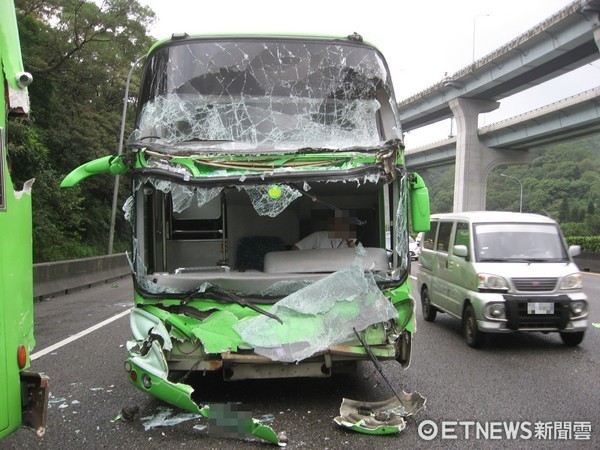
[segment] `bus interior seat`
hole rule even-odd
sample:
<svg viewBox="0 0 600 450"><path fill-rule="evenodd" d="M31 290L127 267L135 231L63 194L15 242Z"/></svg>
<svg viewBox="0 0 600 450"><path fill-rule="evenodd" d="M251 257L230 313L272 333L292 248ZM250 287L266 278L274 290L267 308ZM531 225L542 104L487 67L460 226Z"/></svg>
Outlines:
<svg viewBox="0 0 600 450"><path fill-rule="evenodd" d="M236 269L240 271L251 270L258 270L263 271L264 267L264 258L267 253L275 251L283 251L287 249L281 237L271 236L247 236L239 239L236 251Z"/></svg>

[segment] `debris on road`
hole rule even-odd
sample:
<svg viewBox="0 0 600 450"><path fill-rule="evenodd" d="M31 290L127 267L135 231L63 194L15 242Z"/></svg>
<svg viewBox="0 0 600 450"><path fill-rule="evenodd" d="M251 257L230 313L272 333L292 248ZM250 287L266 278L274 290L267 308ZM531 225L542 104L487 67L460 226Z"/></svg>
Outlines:
<svg viewBox="0 0 600 450"><path fill-rule="evenodd" d="M340 408L340 415L333 420L339 425L366 434L391 434L401 432L406 426L406 417L411 416L423 409L427 400L417 392L410 393L402 392L402 393L387 400L378 402L366 402L348 399L344 398Z"/></svg>

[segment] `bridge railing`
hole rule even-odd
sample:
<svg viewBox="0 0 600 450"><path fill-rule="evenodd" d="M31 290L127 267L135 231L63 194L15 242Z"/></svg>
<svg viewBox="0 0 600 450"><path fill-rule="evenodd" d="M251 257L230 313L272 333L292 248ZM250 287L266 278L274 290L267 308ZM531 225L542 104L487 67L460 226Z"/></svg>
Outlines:
<svg viewBox="0 0 600 450"><path fill-rule="evenodd" d="M46 297L64 294L72 290L76 290L92 286L92 285L123 277L130 274L130 267L125 253L63 261L34 264L33 268L34 286L34 298L39 299Z"/></svg>

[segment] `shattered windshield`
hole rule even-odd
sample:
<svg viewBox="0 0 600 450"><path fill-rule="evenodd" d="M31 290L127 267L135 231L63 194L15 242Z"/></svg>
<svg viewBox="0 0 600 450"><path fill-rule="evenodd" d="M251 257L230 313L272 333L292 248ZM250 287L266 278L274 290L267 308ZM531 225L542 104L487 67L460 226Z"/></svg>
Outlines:
<svg viewBox="0 0 600 450"><path fill-rule="evenodd" d="M136 128L130 140L130 145L156 143L168 147L169 152L205 150L231 152L290 150L310 148L345 149L355 147L377 147L392 139L399 139L401 135L395 102L385 61L373 47L357 42L297 38L261 39L247 38L215 41L199 39L170 43L158 48L147 60L140 98Z"/></svg>

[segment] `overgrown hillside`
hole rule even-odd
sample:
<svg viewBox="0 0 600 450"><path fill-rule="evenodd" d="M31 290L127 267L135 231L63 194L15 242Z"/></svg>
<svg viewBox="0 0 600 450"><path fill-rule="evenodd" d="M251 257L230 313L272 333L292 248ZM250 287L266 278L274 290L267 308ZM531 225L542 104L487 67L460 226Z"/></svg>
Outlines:
<svg viewBox="0 0 600 450"><path fill-rule="evenodd" d="M500 177L501 173L517 178L523 184L523 212L532 212L546 215L558 220L566 236L600 236L600 135L589 137L529 150L533 156L531 164L501 167L493 171L488 178L486 205L486 210L496 210L519 211L520 187L517 181L508 177ZM430 193L432 213L451 212L453 204L454 178L454 164L427 170L422 172Z"/></svg>

